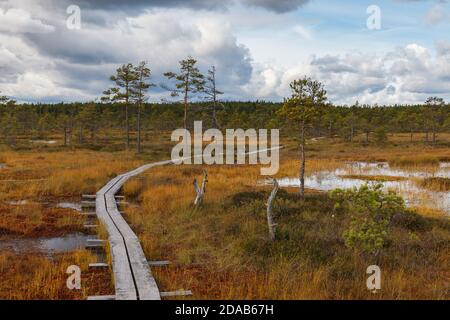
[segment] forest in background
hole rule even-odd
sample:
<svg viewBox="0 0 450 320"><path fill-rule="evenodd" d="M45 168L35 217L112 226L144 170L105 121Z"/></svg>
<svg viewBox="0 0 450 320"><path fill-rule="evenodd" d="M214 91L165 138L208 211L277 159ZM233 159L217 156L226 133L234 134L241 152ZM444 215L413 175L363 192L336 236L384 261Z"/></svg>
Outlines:
<svg viewBox="0 0 450 320"><path fill-rule="evenodd" d="M0 105L0 132L2 142L12 147L17 146L20 140L47 139L53 135L64 136L64 145L94 145L99 143L98 138L102 132L110 130L124 130L124 108L122 104L100 103L21 104L5 103ZM381 142L391 133L411 133L411 141L420 141L431 144L439 143L439 133L450 132L450 108L448 104L434 105L425 104L421 105L395 106L377 106L355 105L350 107L328 105L321 109L320 115L310 124L308 132L310 137L340 137L351 142L357 134L364 135L363 143ZM221 128L280 128L282 136L297 136L295 128L277 114L283 103L256 101L254 102L223 102L217 112L217 120ZM144 103L142 107L142 132L170 131L183 126L183 105L179 103ZM215 126L207 103L197 103L190 105L189 124L196 120L202 120L204 130ZM131 132L136 131L137 106L129 106Z"/></svg>
<svg viewBox="0 0 450 320"><path fill-rule="evenodd" d="M409 133L411 142L421 140L428 144L437 145L439 132L450 132L450 106L441 97L430 97L421 105L406 105L380 106L361 105L357 102L352 106L335 106L327 100L327 93L323 84L308 77L293 81L290 85L292 96L279 103L262 101L232 102L224 102L219 97L224 94L217 86L216 68L212 65L204 75L197 67L197 60L190 57L180 61L178 71L164 73L170 84L159 84L160 87L168 92L172 98L179 97L177 102L148 103L150 89L158 86L151 82L152 72L147 62L143 61L136 66L131 63L121 65L110 78L112 86L104 91L99 102L83 103L37 104L18 104L8 97L0 95L0 130L1 140L12 147L17 147L18 141L45 139L55 134L62 135L64 146L85 145L99 145L98 137L104 130L124 130L125 149L130 149L131 137L135 132L136 152L141 153L142 140L150 138L149 131L172 131L181 127L192 129L194 121L203 121L203 129L213 128L226 129L248 128L261 129L281 129L281 135L298 138L300 133L300 141L307 137L340 137L350 142L354 141L355 136L363 134L363 143L368 144L373 133L375 142L386 143L388 133ZM422 138L414 137L414 133L423 133Z"/></svg>

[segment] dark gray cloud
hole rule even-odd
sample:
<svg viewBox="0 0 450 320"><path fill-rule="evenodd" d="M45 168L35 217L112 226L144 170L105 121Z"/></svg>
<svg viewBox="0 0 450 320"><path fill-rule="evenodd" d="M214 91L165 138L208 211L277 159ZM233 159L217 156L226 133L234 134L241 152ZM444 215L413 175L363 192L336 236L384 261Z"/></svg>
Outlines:
<svg viewBox="0 0 450 320"><path fill-rule="evenodd" d="M278 13L284 13L297 10L300 7L310 1L308 0L224 0L133 0L129 1L113 0L70 0L71 4L76 4L86 8L108 10L113 10L136 11L145 8L183 8L211 10L223 10L234 4L239 3L248 6L261 8Z"/></svg>
<svg viewBox="0 0 450 320"><path fill-rule="evenodd" d="M232 1L211 0L130 0L126 1L120 0L70 0L71 4L79 5L85 8L108 10L122 10L131 11L142 8L154 8L163 7L167 8L176 7L180 8L203 9L209 10L222 9L226 8Z"/></svg>
<svg viewBox="0 0 450 320"><path fill-rule="evenodd" d="M143 60L148 61L153 72L153 82L158 84L168 81L161 75L165 72L177 70L179 60L191 55L198 59L200 68L204 72L212 65L216 65L219 86L230 96L239 96L239 86L248 82L252 74L252 64L249 50L238 43L231 29L222 21L207 19L202 15L196 16L186 16L185 10L159 10L144 12L138 15L131 15L123 11L101 9L97 10L82 10L82 25L80 30L69 30L66 26L67 13L61 9L64 5L55 6L49 5L55 0L41 0L41 6L31 12L34 19L38 22L44 19L52 26L52 31L47 33L17 32L2 36L0 31L0 57L0 82L6 92L20 100L26 100L30 97L38 101L54 101L89 100L100 96L104 90L110 86L109 77L119 65L129 62L136 63ZM27 13L28 0L20 0L22 5L20 9ZM168 93L154 90L154 94L168 97ZM97 17L106 23L96 23Z"/></svg>
<svg viewBox="0 0 450 320"><path fill-rule="evenodd" d="M352 73L356 72L355 68L349 64L342 61L341 60L338 56L334 56L326 55L326 56L318 58L314 58L311 63L311 65L316 66L322 72L341 73L348 72Z"/></svg>
<svg viewBox="0 0 450 320"><path fill-rule="evenodd" d="M297 10L300 7L309 2L309 0L243 0L244 3L251 6L259 7L275 12L280 13L284 13Z"/></svg>

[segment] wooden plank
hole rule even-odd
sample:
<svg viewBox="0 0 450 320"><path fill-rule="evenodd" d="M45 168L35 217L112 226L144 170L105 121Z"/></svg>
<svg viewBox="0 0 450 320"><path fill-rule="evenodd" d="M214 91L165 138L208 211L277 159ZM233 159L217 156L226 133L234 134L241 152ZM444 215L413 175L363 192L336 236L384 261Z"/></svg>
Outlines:
<svg viewBox="0 0 450 320"><path fill-rule="evenodd" d="M116 199L120 199L122 196L115 196L119 191L127 180L140 174L153 167L170 165L180 163L182 159L170 160L153 163L142 166L136 169L117 176L111 180L96 193L96 202L88 201L82 201L82 206L96 206L97 215L108 231L112 258L112 265L114 276L116 296L115 294L115 300L159 300L163 297L182 295L191 295L192 291L182 291L166 292L160 293L155 280L152 275L150 270L149 263L146 259L138 238L124 219L118 209L118 204Z"/></svg>
<svg viewBox="0 0 450 320"><path fill-rule="evenodd" d="M114 196L126 181L128 176L120 175L112 180L103 188L97 194L97 203L101 202L101 207L113 223L116 231L119 233L126 252L120 257L118 256L119 252L112 247L113 265L113 271L115 275L116 300L131 299L151 299L160 300L159 291L147 265L145 270L136 261L140 260L139 254L145 257L139 243L140 252L136 248L135 243L130 244L131 241L137 238L131 230L126 222L118 211L116 201ZM118 281L117 275L122 276L128 271L128 283ZM118 263L116 259L127 256L127 263ZM153 285L156 289L156 295L150 290L145 290L145 288L153 288ZM134 290L134 294L130 289L132 286ZM133 279L130 282L130 275Z"/></svg>
<svg viewBox="0 0 450 320"><path fill-rule="evenodd" d="M102 296L88 296L87 300L116 300L116 296L112 295L106 295Z"/></svg>
<svg viewBox="0 0 450 320"><path fill-rule="evenodd" d="M179 291L166 292L162 292L160 293L161 297L167 297L184 296L188 296L192 295L192 291L188 290L187 291L183 290L179 290Z"/></svg>
<svg viewBox="0 0 450 320"><path fill-rule="evenodd" d="M89 266L89 268L109 268L109 264L105 263L90 263Z"/></svg>
<svg viewBox="0 0 450 320"><path fill-rule="evenodd" d="M116 178L114 178L97 193L97 214L102 222L105 226L108 232L111 251L114 279L115 291L117 300L137 300L137 294L132 273L127 256L127 252L124 241L116 225L106 210L106 204L104 194L107 192L111 185L115 183Z"/></svg>
<svg viewBox="0 0 450 320"><path fill-rule="evenodd" d="M166 266L170 265L172 263L169 261L148 261L149 266L153 266L157 267Z"/></svg>
<svg viewBox="0 0 450 320"><path fill-rule="evenodd" d="M98 239L87 239L87 244L105 244L106 242L106 240Z"/></svg>
<svg viewBox="0 0 450 320"><path fill-rule="evenodd" d="M85 199L96 199L96 195L89 195L83 194L81 197Z"/></svg>

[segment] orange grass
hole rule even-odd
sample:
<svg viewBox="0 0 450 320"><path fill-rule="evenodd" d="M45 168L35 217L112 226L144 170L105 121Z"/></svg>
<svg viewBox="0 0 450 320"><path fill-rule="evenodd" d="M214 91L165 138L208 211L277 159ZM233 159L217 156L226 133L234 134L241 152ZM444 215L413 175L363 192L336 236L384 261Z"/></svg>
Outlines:
<svg viewBox="0 0 450 320"><path fill-rule="evenodd" d="M422 187L435 191L445 192L450 191L450 178L438 177L429 177L431 178L426 178L420 181L419 183Z"/></svg>
<svg viewBox="0 0 450 320"><path fill-rule="evenodd" d="M378 261L356 254L342 244L342 232L349 222L349 217L333 218L330 213L332 207L326 195L310 195L304 204L294 195L288 194L279 200L276 220L279 225L280 238L273 243L268 242L265 212L265 203L270 189L266 186L258 189L254 186L260 178L258 167L244 166L207 166L209 177L204 207L200 209L193 209L192 204L195 195L192 185L193 178L201 179L203 168L198 166L175 166L155 169L144 175L146 190L138 197L141 207L134 207L127 210L127 218L135 227L147 257L157 260L171 260L175 265L154 271L161 290L193 289L195 299L444 299L449 297L445 287L446 266L449 262L449 252L438 246L436 241L450 242L449 231L436 226L430 231L417 233L419 240L400 228L394 230L392 236L393 245L385 251ZM383 269L383 287L381 292L373 294L365 287L366 267L377 262ZM334 161L309 160L309 170L336 166ZM296 160L283 162L282 175L296 171ZM413 247L418 245L422 248L419 255Z"/></svg>
<svg viewBox="0 0 450 320"><path fill-rule="evenodd" d="M129 206L126 216L139 236L148 259L171 260L175 264L168 268L153 270L162 291L181 289L193 290L195 299L227 299L231 298L252 299L410 299L417 298L448 299L448 270L444 267L449 265L449 227L444 228L440 219L433 216L429 229L410 233L397 227L391 237L393 246L387 249L377 261L356 254L343 246L341 236L348 219L344 217L334 218L330 215L332 208L325 194L310 194L304 203L293 196L280 194L277 201L276 220L279 225L279 238L274 244L267 241L265 206L270 187L254 187L262 178L256 166L220 166L208 167L209 181L203 208L195 209L191 205L195 196L192 184L193 178L202 179L202 167L193 166L154 168L140 178L130 180L123 189L126 196L138 202L141 206ZM50 148L39 148L40 152L0 152L0 163L7 163L7 168L0 169L0 201L28 199L32 201L58 197L77 197L83 193L94 193L112 177L147 162L145 154L136 158L132 153L81 151L50 152ZM0 299L84 299L86 295L112 294L112 278L109 272L94 274L87 270L87 263L95 259L84 251L59 256L55 262L37 255L17 256L9 252L0 252ZM381 161L418 154L443 160L450 159L450 150L444 146L426 147L421 144L409 144L408 136L395 135L389 139L399 146L392 144L384 147L364 146L335 139L322 139L308 143L306 173L337 168L346 160ZM61 218L62 211L44 208L37 203L15 208L3 203L0 208L0 230L7 230L10 236L17 232L24 236L52 232L64 232L81 224L76 217ZM278 177L298 176L298 149L295 141L285 140L286 149L281 152L281 166ZM374 296L365 288L365 267L377 262L382 268L382 291ZM69 264L80 264L83 270L83 288L81 292L69 292L65 289L66 269ZM155 139L145 152L149 154L167 155L168 144ZM106 231L100 227L100 238L106 239ZM439 140L450 140L442 135Z"/></svg>
<svg viewBox="0 0 450 320"><path fill-rule="evenodd" d="M17 300L75 300L85 299L90 295L109 295L114 294L109 270L97 271L88 270L88 264L95 261L95 256L85 250L80 250L72 253L59 255L55 259L51 260L36 254L19 255L9 252L0 252L0 299ZM69 275L65 272L70 265L78 265L81 269L81 290L69 290L65 284Z"/></svg>
<svg viewBox="0 0 450 320"><path fill-rule="evenodd" d="M11 199L36 199L41 200L46 197L68 197L79 196L84 193L94 193L110 179L118 174L140 165L144 161L135 159L133 155L122 152L113 153L86 151L74 151L72 152L44 152L40 153L30 152L21 153L15 152L3 152L2 157L6 160L7 168L0 169L0 200ZM34 179L45 179L38 181Z"/></svg>
<svg viewBox="0 0 450 320"><path fill-rule="evenodd" d="M19 205L0 204L0 239L7 236L22 237L56 237L71 232L83 231L83 218L77 213L70 209L54 208L49 208L37 203L32 203Z"/></svg>

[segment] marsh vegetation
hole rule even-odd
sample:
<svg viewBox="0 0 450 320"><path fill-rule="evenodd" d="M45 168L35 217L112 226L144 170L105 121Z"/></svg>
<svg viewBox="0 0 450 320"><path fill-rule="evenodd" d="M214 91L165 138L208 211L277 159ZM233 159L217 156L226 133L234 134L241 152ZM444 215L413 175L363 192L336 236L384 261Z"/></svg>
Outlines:
<svg viewBox="0 0 450 320"><path fill-rule="evenodd" d="M427 140L425 131L411 133L395 124L382 135L362 120L369 116L384 124L397 113L422 112L419 107L400 107L396 109L379 109L326 107L320 121L309 121L305 138L305 188L303 201L298 195L299 141L294 126L277 117L281 105L266 103L224 103L225 109L217 111L217 121L228 127L258 128L282 126L282 150L280 169L277 178L281 186L274 203L275 240L269 238L266 217L266 203L272 187L265 184L257 166L177 166L158 168L129 181L122 190L130 204L125 211L125 217L139 237L148 259L173 261L169 267L152 270L161 290L185 289L194 291L194 298L241 299L379 299L448 299L448 276L450 233L448 219L450 139L443 122L434 140ZM73 237L88 237L96 235L84 228L85 219L77 213L81 194L93 194L113 177L146 163L170 158L170 129L184 124L184 108L177 105L141 105L141 152L126 151L120 120L121 105L89 105L35 106L18 106L1 112L17 119L16 128L4 133L0 151L0 299L84 299L89 295L114 294L111 270L93 271L86 266L100 258L92 252L72 244L63 250L52 250L54 243ZM378 264L383 269L383 289L376 296L365 287L367 265ZM69 291L65 285L67 266L75 264L82 266L83 286L81 291ZM201 206L193 208L195 193L192 183L194 179L202 180L206 169L208 173L208 186ZM382 198L391 191L396 193L388 200L393 212L379 212L369 205L371 197ZM135 131L134 106L130 106L130 147L139 134ZM87 122L77 122L77 115L86 109L96 114ZM196 117L213 126L209 112L198 110ZM106 240L107 236L101 229L97 236ZM20 116L29 112L34 116L28 118ZM353 193L345 194L344 190L354 188ZM81 123L85 125L81 131L75 130ZM329 193L341 188L342 194ZM380 182L384 187L372 190ZM360 191L367 184L370 191ZM23 251L20 243L31 249ZM356 204L348 199L360 199Z"/></svg>

